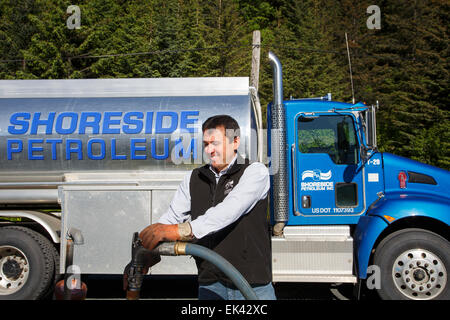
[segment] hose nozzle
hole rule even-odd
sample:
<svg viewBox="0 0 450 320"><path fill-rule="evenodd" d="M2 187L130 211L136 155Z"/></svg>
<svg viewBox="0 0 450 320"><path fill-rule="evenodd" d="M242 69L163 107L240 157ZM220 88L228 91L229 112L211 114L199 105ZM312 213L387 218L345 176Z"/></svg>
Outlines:
<svg viewBox="0 0 450 320"><path fill-rule="evenodd" d="M139 299L142 283L144 276L147 272L150 267L161 261L160 254L148 250L143 247L142 242L137 232L133 233L132 246L132 257L130 263L125 267L124 272L124 288L127 292L127 300L135 300Z"/></svg>

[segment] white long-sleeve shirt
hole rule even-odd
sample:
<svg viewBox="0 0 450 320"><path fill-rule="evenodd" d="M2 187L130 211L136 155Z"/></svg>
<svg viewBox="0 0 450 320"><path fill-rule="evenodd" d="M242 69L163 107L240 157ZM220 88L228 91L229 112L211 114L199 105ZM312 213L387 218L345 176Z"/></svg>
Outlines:
<svg viewBox="0 0 450 320"><path fill-rule="evenodd" d="M190 221L193 235L198 239L224 228L240 218L243 215L248 213L256 204L260 200L266 198L270 187L270 182L268 170L263 163L256 162L249 165L245 170L238 183L221 203L208 209L204 214L191 221L191 214L190 216L191 205L190 188L189 188L192 171L187 174L178 188L167 211L161 216L158 222L164 224L178 224L186 221ZM219 173L217 173L210 167L216 178L216 184L221 176L226 173L228 169L234 162L235 158L230 165Z"/></svg>

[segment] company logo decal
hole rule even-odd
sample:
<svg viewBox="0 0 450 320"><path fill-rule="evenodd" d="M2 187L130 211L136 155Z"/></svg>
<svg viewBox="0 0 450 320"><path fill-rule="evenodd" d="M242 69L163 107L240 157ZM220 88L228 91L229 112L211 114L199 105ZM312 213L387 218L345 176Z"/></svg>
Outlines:
<svg viewBox="0 0 450 320"><path fill-rule="evenodd" d="M322 173L321 170L315 169L313 170L309 170L303 171L302 176L302 180L304 180L308 178L312 178L314 182L315 181L326 181L331 179L332 175L332 173L330 169L327 173Z"/></svg>
<svg viewBox="0 0 450 320"><path fill-rule="evenodd" d="M301 183L301 191L334 191L334 185L332 181L329 181L333 175L330 169L328 172L323 172L317 168L313 170L307 170L303 171L302 176L302 181L306 179L310 179L314 181L302 182Z"/></svg>

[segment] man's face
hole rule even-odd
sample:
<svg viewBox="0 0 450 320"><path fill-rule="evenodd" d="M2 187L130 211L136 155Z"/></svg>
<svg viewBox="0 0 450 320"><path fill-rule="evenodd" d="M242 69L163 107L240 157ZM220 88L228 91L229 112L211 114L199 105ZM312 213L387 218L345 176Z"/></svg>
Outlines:
<svg viewBox="0 0 450 320"><path fill-rule="evenodd" d="M205 130L203 133L203 137L204 151L209 158L210 158L212 167L219 172L227 166L235 156L235 152L238 148L240 143L239 137L234 138L232 141L226 136L224 126L219 126L218 128Z"/></svg>

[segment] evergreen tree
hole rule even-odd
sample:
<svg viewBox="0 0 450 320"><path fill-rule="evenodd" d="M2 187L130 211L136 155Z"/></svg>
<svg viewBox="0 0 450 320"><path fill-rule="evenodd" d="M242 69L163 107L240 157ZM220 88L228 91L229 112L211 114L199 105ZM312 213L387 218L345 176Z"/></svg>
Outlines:
<svg viewBox="0 0 450 320"><path fill-rule="evenodd" d="M448 55L446 42L448 38L446 33L444 20L448 15L448 5L446 10L442 10L445 6L441 6L437 3L425 4L419 1L398 1L394 3L386 1L382 7L383 17L383 23L382 28L378 34L367 38L362 59L366 67L366 73L370 75L369 86L378 90L370 92L362 92L373 100L376 96L372 93L377 92L382 105L380 112L380 126L383 150L390 151L408 157L415 157L419 160L432 164L437 164L432 157L422 156L417 158L418 153L423 154L424 148L417 150L418 143L414 142L417 137L427 137L427 132L443 131L448 125L448 114L445 110L448 102L448 94L435 94L444 92L448 86L448 65L445 61ZM372 57L364 59L366 53L371 53ZM444 126L435 125L440 122L444 122Z"/></svg>
<svg viewBox="0 0 450 320"><path fill-rule="evenodd" d="M332 46L332 38L328 26L328 13L322 9L322 3L318 0L307 0L309 1L289 2L282 8L283 15L286 19L287 34L290 35L287 44L290 47L295 44L302 49L296 50L288 49L289 58L286 70L288 85L285 90L287 94L299 97L316 97L331 92L339 99L343 99L347 83L343 82L345 74L338 64L339 60L342 58Z"/></svg>
<svg viewBox="0 0 450 320"><path fill-rule="evenodd" d="M239 15L238 6L235 0L215 0L213 1L202 1L202 14L204 18L204 38L208 47L218 47L214 51L208 50L205 58L206 76L216 76L220 77L227 76L249 76L251 53L251 35L247 35L245 25L243 20Z"/></svg>
<svg viewBox="0 0 450 320"><path fill-rule="evenodd" d="M149 66L148 57L136 53L149 51L153 49L149 34L152 29L152 17L153 13L152 6L148 6L147 1L118 1L110 0L106 1L94 0L86 3L82 10L82 31L86 34L85 39L78 48L79 56L91 56L95 58L78 59L84 77L146 77L159 76Z"/></svg>
<svg viewBox="0 0 450 320"><path fill-rule="evenodd" d="M40 8L34 0L30 0L17 2L13 0L0 1L0 59L5 60L10 60L0 64L0 78L5 79L13 79L17 78L16 71L26 69L26 63L23 58L22 51L27 48L33 34L36 33L36 28L30 21L28 15L38 13Z"/></svg>
<svg viewBox="0 0 450 320"><path fill-rule="evenodd" d="M374 3L368 0L293 0L129 0L79 0L76 4L81 8L81 29L69 29L65 23L70 16L66 11L72 2L68 0L2 0L0 6L0 78L9 79L160 77L250 76L252 30L260 30L262 40L259 90L262 106L267 105L272 99L272 72L267 59L267 50L273 50L280 58L283 65L285 98L320 96L332 91L335 100L351 101L349 68L346 51L345 32L348 35L356 100L372 104L379 100L378 134L380 149L450 169L449 141L450 115L448 110L449 98L448 26L450 5L446 0L414 1L400 0L396 1L380 0L377 4L381 10L381 30L369 30L366 25L369 15L365 10Z"/></svg>

